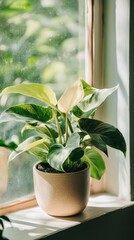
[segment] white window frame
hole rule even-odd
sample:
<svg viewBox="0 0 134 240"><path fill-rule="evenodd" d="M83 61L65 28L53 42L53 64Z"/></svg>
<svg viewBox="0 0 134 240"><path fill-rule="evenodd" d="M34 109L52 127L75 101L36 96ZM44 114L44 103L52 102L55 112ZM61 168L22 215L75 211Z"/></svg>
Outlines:
<svg viewBox="0 0 134 240"><path fill-rule="evenodd" d="M118 92L108 99L102 108L98 115L101 119L114 125L118 127L123 134L126 140L127 146L127 151L126 160L120 152L113 150L109 149L109 157L106 161L106 166L107 168L106 173L102 180L98 182L93 179L92 188L93 192L103 191L115 195L121 199L129 200L131 199L130 184L130 146L129 135L130 131L129 120L129 33L130 1L123 0L119 0L109 1L108 0L100 1L94 0L94 14L95 18L94 23L94 34L95 38L94 45L94 85L99 88L104 87L111 87L115 85L119 84Z"/></svg>

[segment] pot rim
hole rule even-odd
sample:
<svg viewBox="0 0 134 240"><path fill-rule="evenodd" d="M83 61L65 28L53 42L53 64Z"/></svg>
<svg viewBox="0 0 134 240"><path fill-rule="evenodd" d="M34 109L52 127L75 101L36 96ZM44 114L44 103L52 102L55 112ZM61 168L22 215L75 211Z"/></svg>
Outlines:
<svg viewBox="0 0 134 240"><path fill-rule="evenodd" d="M58 173L44 172L36 168L38 167L36 167L37 165L38 164L42 161L40 161L36 162L33 166L33 170L37 171L38 172L43 173L47 175L51 175L49 174L58 176L61 175L59 176L67 174L65 175L73 175L81 173L89 170L90 168L90 166L85 163L87 165L86 168L83 169L78 171L72 172L64 172Z"/></svg>

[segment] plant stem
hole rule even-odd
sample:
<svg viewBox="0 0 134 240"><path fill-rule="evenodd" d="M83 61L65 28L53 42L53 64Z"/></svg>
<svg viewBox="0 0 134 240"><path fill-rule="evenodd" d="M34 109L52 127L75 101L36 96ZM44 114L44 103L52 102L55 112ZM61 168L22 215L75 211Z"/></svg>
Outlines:
<svg viewBox="0 0 134 240"><path fill-rule="evenodd" d="M68 117L68 116L67 112L66 114L61 112L58 108L56 108L57 112L59 112L61 116L65 119L66 123L66 143L67 141L69 136L68 131L68 126L72 134L74 132L70 121Z"/></svg>
<svg viewBox="0 0 134 240"><path fill-rule="evenodd" d="M52 135L50 130L48 126L46 126L46 128L50 136L54 143L56 143L56 141L53 135Z"/></svg>
<svg viewBox="0 0 134 240"><path fill-rule="evenodd" d="M68 118L68 125L71 132L72 134L74 131L72 127L70 120Z"/></svg>
<svg viewBox="0 0 134 240"><path fill-rule="evenodd" d="M68 114L66 112L66 119L65 117L66 121L66 143L67 141L69 136L68 131Z"/></svg>
<svg viewBox="0 0 134 240"><path fill-rule="evenodd" d="M66 119L66 115L68 114L63 113L57 108L55 108L60 115L65 119ZM68 117L68 125L71 132L72 134L74 132L70 121Z"/></svg>
<svg viewBox="0 0 134 240"><path fill-rule="evenodd" d="M59 143L63 144L62 143L62 139L60 126L57 115L53 110L54 114L55 120L57 127L58 135L59 139Z"/></svg>

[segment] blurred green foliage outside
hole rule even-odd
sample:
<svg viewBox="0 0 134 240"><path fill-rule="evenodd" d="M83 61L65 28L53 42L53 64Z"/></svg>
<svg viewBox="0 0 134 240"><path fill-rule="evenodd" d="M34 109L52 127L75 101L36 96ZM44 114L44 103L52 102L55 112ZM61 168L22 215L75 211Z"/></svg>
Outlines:
<svg viewBox="0 0 134 240"><path fill-rule="evenodd" d="M85 1L79 0L4 0L0 0L0 91L7 86L24 82L36 82L50 85L57 93L57 97L59 97L65 88L80 77L84 78L85 68ZM10 166L10 176L17 170L20 177L16 176L13 180L12 175L10 178L11 183L8 189L9 193L3 197L3 201L13 198L33 192L33 187L31 179L31 172L30 175L24 163L22 165L19 160L16 165ZM0 112L9 106L28 101L30 102L30 99L16 94L16 96L11 94L4 96L0 99ZM0 138L16 140L15 132L22 126L18 126L14 123L10 123L0 127ZM17 190L15 195L10 195L14 189L13 181L15 182ZM25 179L27 175L27 182L21 181L21 179ZM31 165L30 160L27 164Z"/></svg>

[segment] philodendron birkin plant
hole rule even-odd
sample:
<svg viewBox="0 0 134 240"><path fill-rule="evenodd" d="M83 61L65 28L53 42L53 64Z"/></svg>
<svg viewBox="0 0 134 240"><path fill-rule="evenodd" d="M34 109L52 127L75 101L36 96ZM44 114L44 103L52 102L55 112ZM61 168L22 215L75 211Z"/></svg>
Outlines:
<svg viewBox="0 0 134 240"><path fill-rule="evenodd" d="M126 155L126 144L123 135L118 129L111 125L103 122L94 118L96 110L104 101L107 97L117 90L117 86L107 89L97 89L89 85L83 80L78 80L69 88L62 95L58 101L55 92L48 86L32 83L24 83L6 88L1 92L0 96L11 93L18 93L40 100L45 106L32 103L25 103L10 107L0 115L0 122L16 121L25 123L21 131L23 133L28 130L27 138L16 147L9 157L11 161L23 152L29 152L37 157L39 161L33 168L33 172L35 195L39 206L46 212L51 215L58 216L69 216L80 213L86 207L89 196L89 176L100 180L105 171L105 164L101 152L108 156L107 146L120 150ZM2 144L8 147L9 145L2 141Z"/></svg>
<svg viewBox="0 0 134 240"><path fill-rule="evenodd" d="M39 105L32 103L23 103L18 105L12 106L0 114L0 123L12 121L24 122L24 126L21 131L23 135L24 131L31 131L32 135L19 144L15 150L10 155L9 160L13 160L17 156L26 151L36 156L41 162L46 163L50 166L49 170L57 172L73 172L78 171L84 168L85 164L90 166L90 176L99 180L105 172L105 164L101 152L108 156L107 146L117 149L123 152L124 156L126 153L126 144L123 135L118 129L111 125L95 119L95 114L98 107L104 102L107 97L117 90L118 86L112 88L102 89L97 89L91 86L83 80L81 79L77 81L63 93L59 100L57 100L55 92L48 86L34 83L24 83L17 85L7 87L1 92L0 96L13 93L18 93L41 101L43 103Z"/></svg>

